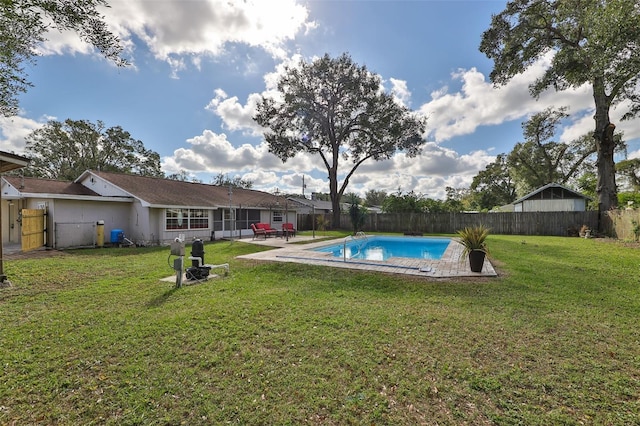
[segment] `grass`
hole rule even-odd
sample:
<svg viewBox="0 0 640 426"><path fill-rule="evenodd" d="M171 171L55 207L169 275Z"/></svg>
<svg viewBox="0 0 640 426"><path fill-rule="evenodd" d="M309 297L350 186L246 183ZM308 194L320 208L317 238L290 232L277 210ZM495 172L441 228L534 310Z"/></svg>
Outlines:
<svg viewBox="0 0 640 426"><path fill-rule="evenodd" d="M295 264L242 262L233 257L265 248L243 243L214 242L205 245L207 263L231 262L230 276L178 289L158 279L173 274L167 263L168 248L78 250L59 257L5 261L5 270L15 286L0 291L0 424L298 424L528 424L603 424L624 425L640 423L640 302L639 249L611 241L545 237L491 236L487 241L500 278L429 281L421 279Z"/></svg>

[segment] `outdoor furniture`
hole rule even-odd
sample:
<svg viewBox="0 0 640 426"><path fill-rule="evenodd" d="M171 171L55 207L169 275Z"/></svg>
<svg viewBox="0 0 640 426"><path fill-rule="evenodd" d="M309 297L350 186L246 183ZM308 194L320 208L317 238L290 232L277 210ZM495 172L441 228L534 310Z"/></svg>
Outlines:
<svg viewBox="0 0 640 426"><path fill-rule="evenodd" d="M294 236L295 238L296 230L292 223L283 223L282 226L283 233L285 233L291 236Z"/></svg>
<svg viewBox="0 0 640 426"><path fill-rule="evenodd" d="M276 229L272 228L271 227L268 223L258 223L254 225L260 232L264 232L265 238L266 239L267 237L276 235Z"/></svg>
<svg viewBox="0 0 640 426"><path fill-rule="evenodd" d="M265 229L257 228L256 225L252 224L251 223L251 228L253 232L253 239L257 239L255 238L259 236L264 236L265 240L267 236Z"/></svg>

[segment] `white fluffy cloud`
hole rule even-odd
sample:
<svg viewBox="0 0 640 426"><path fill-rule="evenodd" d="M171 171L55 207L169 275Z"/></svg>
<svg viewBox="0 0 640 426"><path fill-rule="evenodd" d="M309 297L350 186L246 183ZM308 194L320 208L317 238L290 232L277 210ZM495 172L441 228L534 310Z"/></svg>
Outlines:
<svg viewBox="0 0 640 426"><path fill-rule="evenodd" d="M178 173L182 170L199 173L211 173L216 174L220 172L238 174L254 173L261 171L283 173L300 170L309 172L318 169L312 164L319 163L307 155L302 154L284 163L274 155L270 153L265 143L254 145L246 143L235 147L227 138L227 134L218 134L210 130L205 130L202 134L187 140L188 147L180 148L174 151L173 156L162 158L162 169L169 173Z"/></svg>
<svg viewBox="0 0 640 426"><path fill-rule="evenodd" d="M307 30L313 23L308 21L308 9L294 0L276 0L267 2L258 0L238 1L215 0L179 1L118 0L110 2L112 7L105 11L108 18L127 40L133 35L142 39L158 59L166 60L175 55L218 55L224 52L226 43L240 43L265 49L275 57L285 57L283 46L286 42L293 39L297 33Z"/></svg>
<svg viewBox="0 0 640 426"><path fill-rule="evenodd" d="M26 146L25 139L31 132L41 127L50 119L55 119L52 117L44 117L38 121L19 116L8 117L0 116L0 146L2 146L2 150L8 152L14 152L19 154L23 154Z"/></svg>
<svg viewBox="0 0 640 426"><path fill-rule="evenodd" d="M593 108L593 100L589 86L562 92L548 91L542 94L538 100L530 97L529 86L543 71L549 64L550 57L547 56L531 66L526 72L516 76L504 86L495 86L476 69L460 70L452 75L452 80L462 83L460 91L448 94L448 89L444 87L432 93L432 100L421 106L420 111L428 117L428 132L437 142L445 141L457 136L472 134L479 126L496 125L509 121L525 119L530 115L550 107L570 106L572 112Z"/></svg>
<svg viewBox="0 0 640 426"><path fill-rule="evenodd" d="M229 98L225 92L221 89L217 89L214 97L205 108L211 111L223 120L223 128L233 131L242 130L258 137L261 133L261 127L253 120L258 102L260 101L261 95L253 93L249 96L245 105L241 104L236 96Z"/></svg>
<svg viewBox="0 0 640 426"><path fill-rule="evenodd" d="M392 86L391 89L391 93L398 104L408 107L410 106L411 93L408 88L406 81L392 78L390 80Z"/></svg>
<svg viewBox="0 0 640 426"><path fill-rule="evenodd" d="M187 140L190 148L180 148L174 151L174 155L163 159L163 169L172 172L179 172L183 170L214 173L234 171L246 171L261 168L267 169L278 168L280 161L273 155L268 153L267 147L263 144L257 146L246 144L235 148L227 139L226 134L218 134L206 129L202 134Z"/></svg>
<svg viewBox="0 0 640 426"><path fill-rule="evenodd" d="M151 1L147 0L112 0L109 7L101 10L112 31L119 36L128 56L134 53L134 40L143 42L156 58L170 64L175 75L186 66L185 58L190 58L191 63L197 68L202 56L217 56L223 54L228 44L237 43L264 49L274 57L286 58L285 44L293 39L298 33L305 33L316 27L316 23L308 20L309 10L296 0L272 0L268 1L252 0L239 1L213 0L184 1L176 0ZM81 53L86 55L94 49L71 32L60 33L55 29L46 35L47 40L38 50L43 54Z"/></svg>

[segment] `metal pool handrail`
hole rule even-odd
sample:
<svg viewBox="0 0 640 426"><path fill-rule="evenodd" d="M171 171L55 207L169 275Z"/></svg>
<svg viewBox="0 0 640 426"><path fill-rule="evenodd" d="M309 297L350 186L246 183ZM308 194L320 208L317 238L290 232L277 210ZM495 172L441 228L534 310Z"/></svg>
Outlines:
<svg viewBox="0 0 640 426"><path fill-rule="evenodd" d="M343 261L345 262L347 261L346 254L346 248L347 242L353 240L362 239L366 240L367 239L367 235L362 231L358 231L354 236L348 236L344 239L343 246ZM360 245L358 245L358 253L355 254L359 254L360 249ZM350 256L353 257L354 255Z"/></svg>

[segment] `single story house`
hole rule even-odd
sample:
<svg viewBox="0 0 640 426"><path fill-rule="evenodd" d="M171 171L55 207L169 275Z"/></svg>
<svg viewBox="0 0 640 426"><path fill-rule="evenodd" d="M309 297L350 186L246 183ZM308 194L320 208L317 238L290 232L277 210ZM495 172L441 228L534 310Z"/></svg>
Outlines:
<svg viewBox="0 0 640 426"><path fill-rule="evenodd" d="M550 183L518 199L512 203L514 212L548 212L571 211L586 211L587 203L591 198L562 185L555 183Z"/></svg>
<svg viewBox="0 0 640 426"><path fill-rule="evenodd" d="M18 242L20 238L19 224L21 208L46 209L46 245L55 248L91 246L96 244L96 225L100 220L104 225L105 240L109 243L112 232L122 232L126 238L137 244L150 245L167 244L180 235L188 241L194 238L210 239L247 237L253 235L251 224L262 222L279 229L284 222L293 223L296 228L296 208L283 197L260 191L118 173L87 170L73 182L67 182L12 176L2 176L3 211L10 212L11 218L1 225L12 232L5 237L12 242Z"/></svg>

